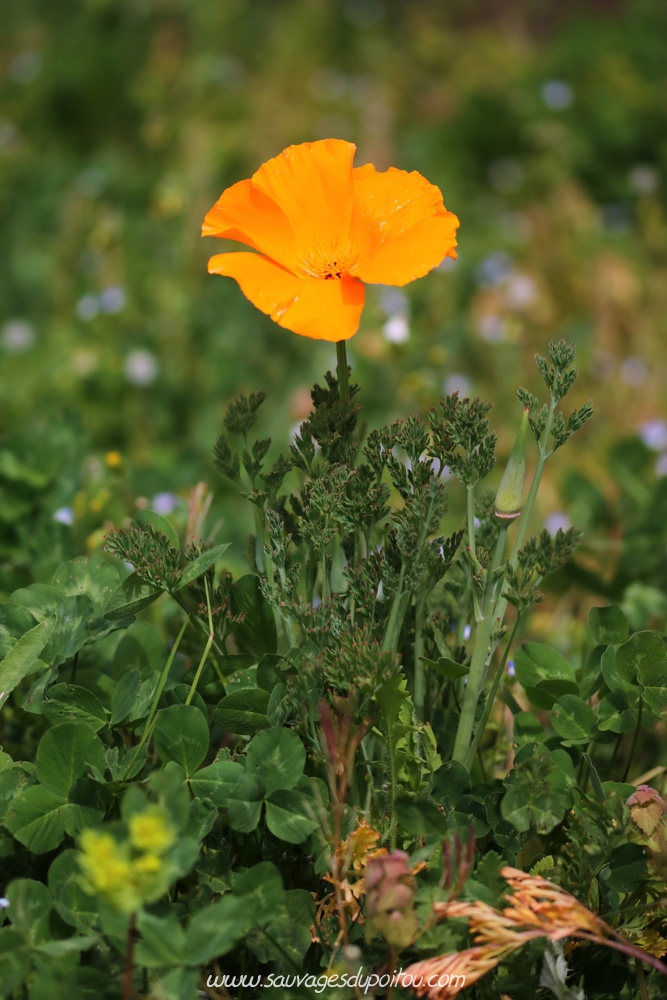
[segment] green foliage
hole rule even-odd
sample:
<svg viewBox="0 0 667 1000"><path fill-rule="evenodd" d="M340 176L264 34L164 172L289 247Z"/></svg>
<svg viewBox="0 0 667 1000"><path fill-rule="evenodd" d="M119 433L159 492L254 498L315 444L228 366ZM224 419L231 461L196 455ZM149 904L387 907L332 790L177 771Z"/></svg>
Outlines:
<svg viewBox="0 0 667 1000"><path fill-rule="evenodd" d="M491 409L491 404L483 403L478 399L460 399L456 393L441 403L439 409L430 413L430 424L433 436L433 455L467 486L488 475L494 464L496 435L490 432L489 422L486 415Z"/></svg>
<svg viewBox="0 0 667 1000"><path fill-rule="evenodd" d="M249 547L250 572L233 573L220 565L228 546L192 538L184 548L177 522L145 507L106 539L110 559L76 557L61 564L46 583L26 580L0 608L0 646L7 749L0 754L1 850L9 867L7 924L0 929L9 986L40 983L60 961L58 991L101 990L96 970L126 977L129 941L131 975L162 995L190 999L205 972L307 971L340 961L341 932L363 950L364 962L378 964L390 939L364 934L365 897L345 889L362 875L370 848L405 849L426 866L414 879L415 916L401 941L403 962L465 945L460 933L429 918L431 904L458 878L464 897L498 905L505 889L500 867L531 864L596 909L603 905L622 929L624 907L644 907L633 938L656 932L651 901L667 889L653 844L637 841L625 802L633 755L653 731L667 704L664 637L652 630L633 630L623 609L614 605L590 610L586 656L529 638L514 648L514 633L497 665L493 654L507 632L503 619L510 603L520 620L540 597L537 586L571 564L579 533L574 529L525 538L527 522L511 539L494 515L493 490L480 494L479 485L493 470L496 441L487 404L451 395L425 421L415 415L367 434L358 425L357 387L342 401L335 375L312 391L313 414L301 427L287 459L267 464L271 441L253 438L264 394L243 397L229 408L216 452L218 469L238 484L251 506L256 533ZM538 452L542 465L559 444L555 403L573 383L573 348L557 343L540 367L551 395ZM567 997L570 981L555 957L534 974ZM465 487L466 527L444 533L454 495ZM539 465L522 518L530 518L541 471ZM503 678L503 666L513 649L514 681ZM458 756L468 712L471 741ZM500 699L511 709L508 730L497 707Z"/></svg>
<svg viewBox="0 0 667 1000"><path fill-rule="evenodd" d="M150 995L189 1000L217 973L321 974L358 948L368 969L389 963L383 941L364 942L365 902L345 915L346 950L335 908L325 909L339 843L365 819L384 846L411 851L421 926L461 876L462 898L501 904L503 863L530 869L566 887L634 941L659 953L664 936L665 875L631 826L628 779L661 782L664 753L667 487L633 422L660 411L663 394L647 330L665 333L654 269L665 256L664 197L654 135L664 133L664 11L659 3L629 5L613 17L565 22L531 4L515 12L523 44L509 47L484 10L465 16L430 3L284 5L30 5L7 16L1 153L8 223L3 229L2 421L29 427L0 441L0 893L0 996L89 998ZM312 394L313 408L282 455L253 429L262 422L280 442L303 412L300 397L326 347L282 334L244 302L232 283L207 280L187 205L210 204L225 184L251 174L260 158L332 117L362 146L395 147L394 162L432 178L467 224L466 250L452 272L409 288L410 348L384 339L381 299L369 288L363 330L354 342L354 371L365 389L344 402L332 374ZM539 532L507 546L478 481L495 486L493 457L507 446L513 387L515 371L543 461L558 450L546 496L559 494L572 522L585 528L584 559L574 554L575 529ZM568 953L527 949L474 986L481 997L554 997L662 995L656 972L640 981L623 957L583 945ZM79 858L83 830L106 831L125 845L131 817L155 805L179 833L170 861L131 919L84 889ZM273 392L244 395L228 408L215 465L249 499L254 526L248 567L242 563L243 514L223 479L208 524L222 519L231 550L204 532L191 485L208 475L208 445L222 398L270 377ZM397 965L467 947L463 926L435 923L397 958ZM549 337L576 327L580 350L577 388L572 346L556 342L537 363L549 400L540 399L528 357ZM160 366L152 388L130 383L124 373L139 343ZM465 694L475 688L464 762L451 756ZM572 107L552 109L539 96L548 79L568 81ZM609 373L643 360L651 367L644 385L608 384ZM144 499L167 487L180 495L173 519L146 509ZM463 369L495 406L441 388ZM122 526L109 546L134 572L97 553L110 523ZM25 317L37 340L21 354L12 317ZM122 279L127 306L106 313L104 293ZM463 846L471 826L478 839L467 872ZM121 469L99 458L110 448L122 450ZM563 413L556 406L568 390L583 394ZM122 982L131 940L135 982ZM89 437L63 412L63 403L81 415ZM590 392L602 417L588 427ZM505 271L491 278L489 251ZM547 588L541 616L527 616ZM432 416L395 419L413 408Z"/></svg>

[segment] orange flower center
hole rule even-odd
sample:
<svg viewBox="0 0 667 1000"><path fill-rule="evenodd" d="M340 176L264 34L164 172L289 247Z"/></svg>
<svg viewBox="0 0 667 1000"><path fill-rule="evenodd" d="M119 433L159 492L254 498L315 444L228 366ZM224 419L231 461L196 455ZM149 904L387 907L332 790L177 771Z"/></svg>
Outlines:
<svg viewBox="0 0 667 1000"><path fill-rule="evenodd" d="M326 280L340 279L353 268L358 261L358 253L351 245L326 248L320 245L306 252L303 257L302 269L305 274L312 277L322 278Z"/></svg>

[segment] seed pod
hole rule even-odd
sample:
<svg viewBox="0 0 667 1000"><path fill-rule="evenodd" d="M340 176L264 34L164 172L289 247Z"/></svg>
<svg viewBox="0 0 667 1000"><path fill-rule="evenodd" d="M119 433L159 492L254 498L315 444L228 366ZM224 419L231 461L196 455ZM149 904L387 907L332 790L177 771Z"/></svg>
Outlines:
<svg viewBox="0 0 667 1000"><path fill-rule="evenodd" d="M526 447L529 424L529 410L525 408L522 420L513 448L495 498L495 515L505 520L512 520L519 516L523 507L523 499L526 465Z"/></svg>

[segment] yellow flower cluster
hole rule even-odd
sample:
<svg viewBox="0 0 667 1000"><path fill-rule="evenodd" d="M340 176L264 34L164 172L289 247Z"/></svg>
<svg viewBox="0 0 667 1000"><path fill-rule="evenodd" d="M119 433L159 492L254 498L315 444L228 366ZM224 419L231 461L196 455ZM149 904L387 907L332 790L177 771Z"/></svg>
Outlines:
<svg viewBox="0 0 667 1000"><path fill-rule="evenodd" d="M155 805L142 812L134 814L128 822L129 839L120 840L109 833L90 829L83 831L80 837L81 852L79 860L84 876L84 883L87 890L120 911L133 912L143 903L153 901L166 891L172 871L172 865L166 854L176 841L176 832L162 809Z"/></svg>
<svg viewBox="0 0 667 1000"><path fill-rule="evenodd" d="M129 821L130 841L133 847L142 851L153 851L160 854L165 852L174 844L176 835L173 827L167 822L163 810L158 807L151 807L143 812L134 814Z"/></svg>

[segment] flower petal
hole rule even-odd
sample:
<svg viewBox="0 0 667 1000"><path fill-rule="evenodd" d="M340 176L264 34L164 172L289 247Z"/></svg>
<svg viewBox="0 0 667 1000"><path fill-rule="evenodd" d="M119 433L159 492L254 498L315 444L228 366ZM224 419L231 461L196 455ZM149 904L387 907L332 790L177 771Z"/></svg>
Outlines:
<svg viewBox="0 0 667 1000"><path fill-rule="evenodd" d="M364 285L354 278L328 280L309 277L298 277L271 260L258 254L241 252L216 255L209 260L208 272L229 276L235 279L246 297L259 309L270 316L278 324L298 334L312 338L333 341L349 339L357 331L364 302Z"/></svg>
<svg viewBox="0 0 667 1000"><path fill-rule="evenodd" d="M353 204L352 193L352 164L356 146L349 142L335 138L291 146L262 165L252 178L253 185L275 202L285 214L293 229L297 243L305 255L319 247L326 253L337 249L347 241Z"/></svg>
<svg viewBox="0 0 667 1000"><path fill-rule="evenodd" d="M243 243L258 250L287 267L295 266L300 257L296 245L294 233L284 213L274 201L247 179L239 182L226 189L213 207L206 215L202 228L202 235L222 237Z"/></svg>
<svg viewBox="0 0 667 1000"><path fill-rule="evenodd" d="M457 217L444 208L441 191L417 172L407 172L393 168L381 173L364 166L353 172L355 208L351 226L351 239L366 246L352 274L366 282L402 285L422 276L442 262L446 256L455 257Z"/></svg>

